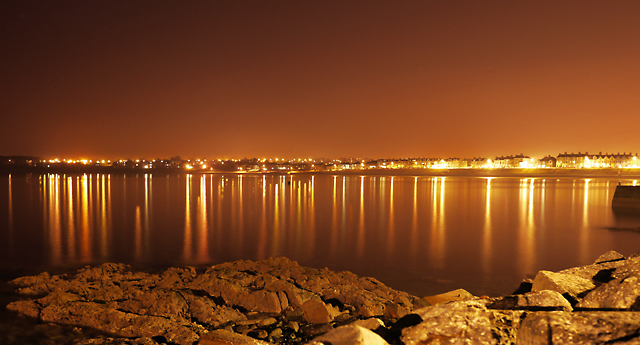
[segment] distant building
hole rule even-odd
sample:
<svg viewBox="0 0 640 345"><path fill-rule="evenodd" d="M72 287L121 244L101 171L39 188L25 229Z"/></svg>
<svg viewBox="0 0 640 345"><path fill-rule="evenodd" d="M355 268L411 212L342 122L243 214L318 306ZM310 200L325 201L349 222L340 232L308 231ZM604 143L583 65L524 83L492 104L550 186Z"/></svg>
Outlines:
<svg viewBox="0 0 640 345"><path fill-rule="evenodd" d="M479 157L475 157L471 159L466 159L467 163L465 164L470 168L474 169L491 168L493 167L493 163L490 159L486 158Z"/></svg>
<svg viewBox="0 0 640 345"><path fill-rule="evenodd" d="M556 167L561 168L573 168L577 169L586 168L623 168L638 167L639 163L638 153L634 155L631 153L607 153L603 154L600 152L597 154L589 154L588 152L569 153L565 152L558 155L556 162Z"/></svg>
<svg viewBox="0 0 640 345"><path fill-rule="evenodd" d="M537 167L540 168L552 168L556 167L556 158L549 155L550 156L546 156L538 161Z"/></svg>

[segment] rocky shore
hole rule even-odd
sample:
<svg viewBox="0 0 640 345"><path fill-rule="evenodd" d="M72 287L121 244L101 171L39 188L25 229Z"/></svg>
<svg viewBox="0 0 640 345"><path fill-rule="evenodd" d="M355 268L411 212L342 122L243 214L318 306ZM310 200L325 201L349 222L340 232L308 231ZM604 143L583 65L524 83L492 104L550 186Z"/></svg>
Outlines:
<svg viewBox="0 0 640 345"><path fill-rule="evenodd" d="M628 344L640 342L640 254L627 257L615 252L607 252L589 266L571 268L558 272L540 271L533 280L524 280L513 295L492 298L474 296L461 289L435 296L417 297L390 288L373 278L359 277L352 273L303 267L283 257L256 262L240 261L213 266L201 273L190 267L169 269L160 274L136 272L123 264L109 264L81 269L75 275L51 275L47 273L19 278L10 282L22 299L10 303L6 309L41 322L68 325L100 332L99 336L80 341L80 345L171 344L187 345L240 344L474 344Z"/></svg>

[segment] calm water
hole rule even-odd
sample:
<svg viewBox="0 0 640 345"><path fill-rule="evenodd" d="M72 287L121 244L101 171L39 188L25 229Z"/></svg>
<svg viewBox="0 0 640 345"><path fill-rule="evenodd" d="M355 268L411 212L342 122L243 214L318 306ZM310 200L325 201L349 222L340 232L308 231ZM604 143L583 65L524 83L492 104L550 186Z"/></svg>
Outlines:
<svg viewBox="0 0 640 345"><path fill-rule="evenodd" d="M111 261L143 266L202 265L240 259L256 260L285 255L303 265L349 271L377 278L389 286L418 295L434 294L457 288L464 288L477 295L498 295L512 292L522 279L542 269L556 270L592 262L597 256L611 249L630 255L640 250L640 234L632 231L615 231L607 228L640 227L640 217L624 217L613 215L610 205L615 187L620 181L626 185L634 180L568 178L558 179L451 177L292 175L178 175L162 176L141 174L122 176L96 175L36 175L0 176L0 265L5 270L18 267L23 271L55 270Z"/></svg>

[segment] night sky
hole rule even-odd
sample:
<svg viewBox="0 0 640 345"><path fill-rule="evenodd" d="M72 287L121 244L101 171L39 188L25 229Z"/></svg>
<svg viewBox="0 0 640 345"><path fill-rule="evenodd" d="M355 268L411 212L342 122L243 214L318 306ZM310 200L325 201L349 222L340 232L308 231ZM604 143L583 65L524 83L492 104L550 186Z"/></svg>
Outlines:
<svg viewBox="0 0 640 345"><path fill-rule="evenodd" d="M0 155L31 155L49 158L167 158L178 154L184 158L451 157L470 158L523 153L538 158L563 152L640 152L640 1L153 1L1 1L0 6L0 109L1 118Z"/></svg>

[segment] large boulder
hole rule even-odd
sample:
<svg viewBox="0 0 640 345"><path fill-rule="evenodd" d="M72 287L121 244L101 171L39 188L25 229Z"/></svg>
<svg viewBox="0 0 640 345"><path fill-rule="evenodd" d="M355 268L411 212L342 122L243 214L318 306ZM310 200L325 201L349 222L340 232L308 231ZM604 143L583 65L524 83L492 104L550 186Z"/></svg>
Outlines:
<svg viewBox="0 0 640 345"><path fill-rule="evenodd" d="M549 290L558 292L576 301L585 293L595 288L595 284L590 279L586 279L579 276L569 274L557 273L543 270L538 272L533 281L532 292L537 292L545 290Z"/></svg>
<svg viewBox="0 0 640 345"><path fill-rule="evenodd" d="M600 312L538 312L527 315L521 325L517 335L517 343L525 345L541 345L586 344L640 344L640 313L634 312Z"/></svg>
<svg viewBox="0 0 640 345"><path fill-rule="evenodd" d="M389 345L382 337L368 329L355 325L349 325L345 326L342 326L332 330L316 338L314 338L310 345L317 344L346 345Z"/></svg>
<svg viewBox="0 0 640 345"><path fill-rule="evenodd" d="M483 344L513 344L516 339L516 333L523 311L513 310L493 310L486 307L487 300L471 300L439 304L413 311L422 318L423 322L415 326L403 330L401 338L402 342L407 345L417 345L430 343L439 344L456 344L468 343L472 339L474 343Z"/></svg>

